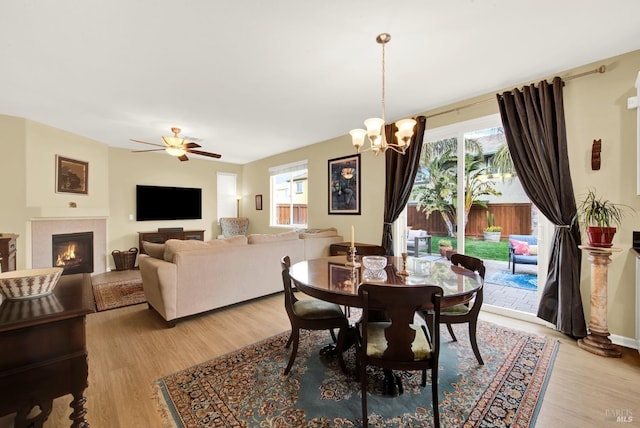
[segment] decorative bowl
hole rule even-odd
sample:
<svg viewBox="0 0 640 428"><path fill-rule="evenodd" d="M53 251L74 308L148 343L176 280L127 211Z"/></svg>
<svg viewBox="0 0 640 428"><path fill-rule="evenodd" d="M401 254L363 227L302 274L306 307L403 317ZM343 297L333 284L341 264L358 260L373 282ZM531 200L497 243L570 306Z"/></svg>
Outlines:
<svg viewBox="0 0 640 428"><path fill-rule="evenodd" d="M387 258L383 256L363 256L362 261L365 268L374 271L378 271L382 270L386 267L387 263Z"/></svg>
<svg viewBox="0 0 640 428"><path fill-rule="evenodd" d="M63 271L61 267L44 268L21 270L0 273L0 294L7 299L21 299L38 297L50 294L53 290Z"/></svg>

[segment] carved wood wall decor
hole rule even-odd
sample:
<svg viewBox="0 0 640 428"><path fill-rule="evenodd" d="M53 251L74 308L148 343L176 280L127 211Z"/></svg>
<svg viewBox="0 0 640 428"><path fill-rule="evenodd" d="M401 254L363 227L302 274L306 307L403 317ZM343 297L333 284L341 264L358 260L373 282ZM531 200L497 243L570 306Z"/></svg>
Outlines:
<svg viewBox="0 0 640 428"><path fill-rule="evenodd" d="M600 157L601 149L601 139L595 140L594 138L592 145L591 164L592 170L599 170L601 165L601 155Z"/></svg>

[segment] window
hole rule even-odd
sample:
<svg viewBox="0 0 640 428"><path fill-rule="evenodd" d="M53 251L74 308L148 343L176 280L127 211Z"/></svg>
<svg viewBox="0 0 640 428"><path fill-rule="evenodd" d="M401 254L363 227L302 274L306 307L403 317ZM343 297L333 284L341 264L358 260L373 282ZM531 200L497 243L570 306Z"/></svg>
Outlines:
<svg viewBox="0 0 640 428"><path fill-rule="evenodd" d="M237 196L237 174L233 173L219 172L217 174L217 218L226 217L235 217L240 215L236 212L237 208L236 198Z"/></svg>
<svg viewBox="0 0 640 428"><path fill-rule="evenodd" d="M270 226L278 226L306 227L308 222L307 210L308 192L308 177L307 160L303 161L270 168L271 185L270 212Z"/></svg>

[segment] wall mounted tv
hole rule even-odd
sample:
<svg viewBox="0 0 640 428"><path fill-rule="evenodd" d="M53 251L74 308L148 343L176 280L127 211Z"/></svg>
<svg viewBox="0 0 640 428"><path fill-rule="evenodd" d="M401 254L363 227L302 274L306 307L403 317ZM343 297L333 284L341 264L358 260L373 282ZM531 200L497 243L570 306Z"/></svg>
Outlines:
<svg viewBox="0 0 640 428"><path fill-rule="evenodd" d="M136 185L136 221L171 220L202 219L202 189L198 188L170 187L143 185Z"/></svg>

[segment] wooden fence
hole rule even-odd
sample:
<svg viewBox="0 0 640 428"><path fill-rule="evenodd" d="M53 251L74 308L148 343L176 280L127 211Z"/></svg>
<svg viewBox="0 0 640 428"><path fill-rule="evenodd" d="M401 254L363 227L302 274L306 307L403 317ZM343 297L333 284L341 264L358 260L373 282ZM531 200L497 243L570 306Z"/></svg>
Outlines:
<svg viewBox="0 0 640 428"><path fill-rule="evenodd" d="M488 205L489 212L495 216L495 225L502 227L501 237L504 238L511 234L531 234L532 226L532 207L531 203L497 203ZM430 215L428 220L423 210L419 212L416 209L416 204L409 204L407 208L407 226L413 229L420 229L427 230L431 235L440 236L447 236L447 231L446 225L439 212L435 212ZM483 229L487 226L486 215L487 209L480 206L473 205L469 214L469 218L466 227L465 236L470 237L482 237L483 233Z"/></svg>
<svg viewBox="0 0 640 428"><path fill-rule="evenodd" d="M301 205L293 204L293 224L307 224L308 218L308 209L307 205ZM290 224L290 220L291 206L288 204L278 204L276 207L277 224Z"/></svg>

